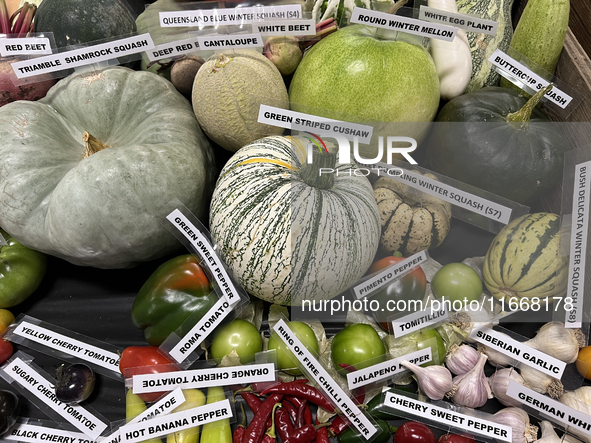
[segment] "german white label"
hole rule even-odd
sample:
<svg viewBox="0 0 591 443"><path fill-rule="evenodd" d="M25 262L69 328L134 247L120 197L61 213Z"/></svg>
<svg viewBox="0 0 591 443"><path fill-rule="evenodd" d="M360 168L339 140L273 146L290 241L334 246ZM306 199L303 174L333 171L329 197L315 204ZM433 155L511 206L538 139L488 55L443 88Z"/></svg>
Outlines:
<svg viewBox="0 0 591 443"><path fill-rule="evenodd" d="M159 400L154 404L148 408L142 413L132 419L128 424L139 423L148 420L150 420L158 416L162 416L170 414L173 410L185 402L186 400L181 388L177 388Z"/></svg>
<svg viewBox="0 0 591 443"><path fill-rule="evenodd" d="M237 384L247 384L257 382L267 382L276 380L274 363L256 364L236 367L212 368L193 370L187 370L180 372L172 372L153 374L135 375L133 378L133 392L137 394L142 393L158 392L164 389L168 390L177 387L184 389L197 389L215 386L229 386Z"/></svg>
<svg viewBox="0 0 591 443"><path fill-rule="evenodd" d="M5 57L16 55L45 55L52 54L52 50L50 42L48 38L20 38L0 39L0 56Z"/></svg>
<svg viewBox="0 0 591 443"><path fill-rule="evenodd" d="M348 389L352 390L381 380L386 379L409 370L399 363L405 360L418 365L428 362L432 360L431 349L430 347L396 358L362 369L347 374Z"/></svg>
<svg viewBox="0 0 591 443"><path fill-rule="evenodd" d="M335 382L325 369L311 353L307 349L287 325L284 320L279 320L273 328L280 338L293 353L300 362L302 366L317 383L320 389L349 420L365 439L368 440L378 431L370 420L362 412L349 396L341 389L337 382Z"/></svg>
<svg viewBox="0 0 591 443"><path fill-rule="evenodd" d="M491 56L489 60L494 66L498 68L503 76L511 80L517 79L528 88L534 91L538 91L547 86L550 82L544 79L522 64L518 62L500 50L498 48ZM549 101L564 109L571 103L573 98L555 86L544 95Z"/></svg>
<svg viewBox="0 0 591 443"><path fill-rule="evenodd" d="M312 132L315 134L329 136L343 136L352 142L357 137L360 142L366 144L370 143L373 127L359 124L340 121L297 112L265 105L261 105L259 111L258 122L261 123L293 130Z"/></svg>
<svg viewBox="0 0 591 443"><path fill-rule="evenodd" d="M498 424L492 421L464 414L416 400L408 397L396 394L388 391L385 396L385 405L390 407L398 411L403 411L414 416L422 418L427 418L452 427L463 430L467 432L508 442L512 442L512 428L504 425Z"/></svg>
<svg viewBox="0 0 591 443"><path fill-rule="evenodd" d="M591 416L588 415L567 406L556 400L552 399L545 395L536 392L520 384L510 380L506 392L508 396L538 411L542 414L557 422L561 423L568 427L569 431L579 430L588 435L591 435Z"/></svg>
<svg viewBox="0 0 591 443"><path fill-rule="evenodd" d="M430 38L451 42L455 39L458 29L457 27L435 23L426 23L422 20L402 16L394 15L388 13L365 9L356 6L352 11L350 22L396 31L398 31Z"/></svg>
<svg viewBox="0 0 591 443"><path fill-rule="evenodd" d="M400 262L386 268L378 274L373 277L354 287L353 290L358 299L374 295L376 292L392 283L394 281L404 276L421 264L427 261L427 256L425 251L421 251Z"/></svg>
<svg viewBox="0 0 591 443"><path fill-rule="evenodd" d="M470 334L470 338L502 353L521 363L525 364L555 378L560 379L566 366L566 363L537 350L504 334L489 328L482 326L472 330Z"/></svg>
<svg viewBox="0 0 591 443"><path fill-rule="evenodd" d="M140 35L66 52L12 63L12 67L18 78L25 78L51 72L55 72L117 58L143 52L155 48L149 33Z"/></svg>
<svg viewBox="0 0 591 443"><path fill-rule="evenodd" d="M220 35L214 36L214 35L199 37L198 38L199 47L203 50L213 49L214 50L225 48L242 48L263 47L264 45L261 34L258 33L254 34L226 35Z"/></svg>
<svg viewBox="0 0 591 443"><path fill-rule="evenodd" d="M297 4L291 5L262 6L250 7L245 7L226 9L215 9L184 11L168 11L159 13L160 27L200 27L209 26L232 25L249 24L256 20L283 19L298 19L302 18L302 14L301 5Z"/></svg>
<svg viewBox="0 0 591 443"><path fill-rule="evenodd" d="M80 405L69 405L62 402L55 396L54 382L49 381L18 357L3 367L3 371L11 377L17 383L40 400L83 433L95 441L108 426Z"/></svg>
<svg viewBox="0 0 591 443"><path fill-rule="evenodd" d="M573 195L572 218L570 246L569 269L569 273L567 291L567 296L572 298L572 309L566 312L565 323L565 328L582 328L585 272L589 224L589 216L591 193L591 180L589 176L591 169L591 161L576 165L575 170L575 178Z"/></svg>
<svg viewBox="0 0 591 443"><path fill-rule="evenodd" d="M129 424L122 426L119 430L121 438L121 443L134 443L163 436L169 434L224 419L228 419L232 417L232 411L230 406L229 399L173 413L162 417L157 417L144 422Z"/></svg>
<svg viewBox="0 0 591 443"><path fill-rule="evenodd" d="M424 5L420 5L419 18L418 19L436 23L445 24L463 29L467 31L472 32L490 35L497 35L498 22L447 11L442 10Z"/></svg>
<svg viewBox="0 0 591 443"><path fill-rule="evenodd" d="M120 356L116 353L108 351L73 338L50 330L41 326L25 321L21 321L11 333L43 345L49 348L55 349L83 360L87 361L115 372L120 373L119 366Z"/></svg>
<svg viewBox="0 0 591 443"><path fill-rule="evenodd" d="M94 439L89 439L85 434L57 429L49 428L46 426L21 423L23 424L17 424L2 436L2 440L17 441L21 442L34 443L42 442L45 443L49 442L70 443L93 443Z"/></svg>
<svg viewBox="0 0 591 443"><path fill-rule="evenodd" d="M169 58L180 55L192 53L199 50L199 44L196 37L190 38L167 43L153 47L153 49L146 51L146 53L150 61L155 61Z"/></svg>
<svg viewBox="0 0 591 443"><path fill-rule="evenodd" d="M260 22L254 22L252 25L252 31L259 33L264 36L311 36L316 35L316 24L314 19L307 20L303 19L301 20L267 20Z"/></svg>
<svg viewBox="0 0 591 443"><path fill-rule="evenodd" d="M508 224L511 218L512 209L464 191L436 180L411 171L398 168L402 170L404 174L398 175L387 175L392 179L398 181L427 194L433 196L457 206L479 214L504 224ZM391 169L392 165L380 162L378 165L385 170Z"/></svg>
<svg viewBox="0 0 591 443"><path fill-rule="evenodd" d="M425 327L433 325L448 319L449 317L449 312L444 303L439 309L434 309L433 305L429 308L424 310L414 312L405 316L395 319L392 323L394 337L397 338L401 337L416 331ZM410 307L410 302L408 304Z"/></svg>

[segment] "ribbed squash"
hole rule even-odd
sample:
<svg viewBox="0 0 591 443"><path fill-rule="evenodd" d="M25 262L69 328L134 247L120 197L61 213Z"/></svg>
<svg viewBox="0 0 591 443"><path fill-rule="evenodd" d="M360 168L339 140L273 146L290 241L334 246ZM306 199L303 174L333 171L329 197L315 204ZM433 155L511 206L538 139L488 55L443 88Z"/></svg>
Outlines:
<svg viewBox="0 0 591 443"><path fill-rule="evenodd" d="M560 216L550 213L535 213L520 217L509 224L495 237L486 255L483 270L483 274L485 285L494 297L509 302L512 297L514 301L522 298L531 299L535 297L542 299L556 295L560 296L566 290L568 257L561 255L559 251L560 237Z"/></svg>
<svg viewBox="0 0 591 443"><path fill-rule="evenodd" d="M383 177L374 182L374 193L380 214L382 229L380 244L381 248L390 254L399 250L404 256L411 255L423 250L434 248L441 244L449 232L451 219L451 204L423 193L421 201L414 200L409 193L410 188L404 184L388 178ZM425 174L426 177L435 178L432 174Z"/></svg>
<svg viewBox="0 0 591 443"><path fill-rule="evenodd" d="M210 209L210 231L224 261L236 279L250 294L267 301L283 305L298 304L303 299L329 299L344 291L364 274L371 264L379 245L380 229L379 216L371 185L367 178L344 172L356 167L351 164L335 164L335 155L314 153L315 162L326 162L323 167L338 169L340 174L324 174L320 177L317 164L307 165L305 147L295 139L276 136L258 140L240 149L225 165L217 182Z"/></svg>

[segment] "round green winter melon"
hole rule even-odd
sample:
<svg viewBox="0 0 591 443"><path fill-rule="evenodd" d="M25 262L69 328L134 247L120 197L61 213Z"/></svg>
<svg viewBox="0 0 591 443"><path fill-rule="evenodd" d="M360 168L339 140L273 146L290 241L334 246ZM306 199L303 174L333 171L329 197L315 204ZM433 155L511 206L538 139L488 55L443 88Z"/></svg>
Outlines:
<svg viewBox="0 0 591 443"><path fill-rule="evenodd" d="M228 151L235 152L243 146L262 137L283 134L283 128L258 123L259 108L262 104L285 109L289 108L287 91L281 74L272 62L261 54L253 50L235 50L215 54L198 70L193 86L192 101L195 114L204 132L216 143Z"/></svg>

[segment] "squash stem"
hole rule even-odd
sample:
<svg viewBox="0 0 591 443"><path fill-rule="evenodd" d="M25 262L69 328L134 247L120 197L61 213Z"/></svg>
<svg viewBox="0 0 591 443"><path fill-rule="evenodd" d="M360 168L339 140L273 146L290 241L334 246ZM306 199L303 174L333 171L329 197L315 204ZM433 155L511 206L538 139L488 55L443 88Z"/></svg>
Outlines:
<svg viewBox="0 0 591 443"><path fill-rule="evenodd" d="M101 142L89 133L85 132L83 135L83 140L85 143L85 147L84 158L86 158L93 154L94 154L102 150L110 147Z"/></svg>
<svg viewBox="0 0 591 443"><path fill-rule="evenodd" d="M304 182L313 187L319 189L329 189L333 187L334 183L334 169L336 162L336 153L314 150L312 154L312 163L303 165L300 170L300 176Z"/></svg>
<svg viewBox="0 0 591 443"><path fill-rule="evenodd" d="M387 13L392 14L396 14L397 11L407 3L408 3L408 0L399 0L393 4L388 10Z"/></svg>
<svg viewBox="0 0 591 443"><path fill-rule="evenodd" d="M546 93L552 89L554 83L550 83L539 91L532 97L526 103L520 110L513 113L508 114L506 118L506 122L517 123L522 123L522 129L527 127L534 109L540 102L542 98Z"/></svg>

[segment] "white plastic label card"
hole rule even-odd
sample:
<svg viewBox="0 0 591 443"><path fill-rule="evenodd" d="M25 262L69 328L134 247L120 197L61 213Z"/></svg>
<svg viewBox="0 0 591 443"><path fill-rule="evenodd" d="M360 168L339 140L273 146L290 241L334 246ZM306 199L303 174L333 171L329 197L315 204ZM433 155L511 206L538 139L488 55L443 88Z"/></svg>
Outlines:
<svg viewBox="0 0 591 443"><path fill-rule="evenodd" d="M519 362L527 365L555 378L560 379L566 367L566 363L548 355L514 339L506 335L484 326L472 329L470 334L470 338L504 354Z"/></svg>
<svg viewBox="0 0 591 443"><path fill-rule="evenodd" d="M571 431L576 429L585 433L591 436L591 416L571 408L556 400L552 399L545 395L536 392L510 379L507 389L507 395L512 398L534 409L560 423L564 424Z"/></svg>
<svg viewBox="0 0 591 443"><path fill-rule="evenodd" d="M315 20L311 19L309 20L304 19L300 20L267 20L260 22L254 22L252 25L253 32L257 32L264 36L311 36L316 35L316 25Z"/></svg>
<svg viewBox="0 0 591 443"><path fill-rule="evenodd" d="M159 400L140 414L132 419L128 424L137 423L152 419L157 416L162 416L170 414L173 410L185 402L186 400L181 388L177 388Z"/></svg>
<svg viewBox="0 0 591 443"><path fill-rule="evenodd" d="M462 429L468 432L508 442L512 442L512 428L508 426L502 425L491 421L460 413L453 410L447 409L390 392L387 392L385 396L385 405L397 410L403 411L414 416L426 418L438 421L440 423Z"/></svg>
<svg viewBox="0 0 591 443"><path fill-rule="evenodd" d="M140 35L65 52L49 56L45 56L16 62L12 63L12 67L18 79L30 77L46 73L59 71L135 54L154 48L154 44L149 33Z"/></svg>
<svg viewBox="0 0 591 443"><path fill-rule="evenodd" d="M14 381L24 388L66 420L86 435L96 440L108 426L80 405L69 405L62 402L55 396L53 384L36 371L25 362L17 357L6 365L3 369Z"/></svg>
<svg viewBox="0 0 591 443"><path fill-rule="evenodd" d="M160 27L196 27L249 24L257 20L280 19L298 19L302 18L302 10L301 5L297 4L291 5L261 6L221 9L213 9L186 11L171 11L159 12Z"/></svg>
<svg viewBox="0 0 591 443"><path fill-rule="evenodd" d="M223 35L213 35L198 37L197 39L200 49L205 50L212 49L214 50L228 48L240 48L263 47L264 45L261 34L255 34Z"/></svg>
<svg viewBox="0 0 591 443"><path fill-rule="evenodd" d="M287 129L312 132L316 134L330 136L343 136L352 142L356 136L361 143L370 143L373 131L373 127L365 125L340 121L270 106L266 105L261 105L259 109L258 122Z"/></svg>
<svg viewBox="0 0 591 443"><path fill-rule="evenodd" d="M45 426L32 424L20 423L11 428L8 432L1 436L3 440L15 441L31 443L45 443L49 442L70 443L92 443L95 441L90 439L84 434L58 429L49 428Z"/></svg>
<svg viewBox="0 0 591 443"><path fill-rule="evenodd" d="M290 349L306 370L314 379L317 383L319 388L342 412L356 429L360 432L364 439L368 440L377 432L377 428L373 424L361 411L353 401L332 378L324 368L296 336L287 325L284 320L280 319L272 329L286 345Z"/></svg>
<svg viewBox="0 0 591 443"><path fill-rule="evenodd" d="M29 38L18 38L0 39L0 56L5 57L16 55L45 55L52 54L52 50L49 38L41 37L31 37Z"/></svg>
<svg viewBox="0 0 591 443"><path fill-rule="evenodd" d="M232 417L232 410L228 399L174 413L142 422L124 425L119 430L121 439L121 443L135 443L177 432L224 419L228 419Z"/></svg>
<svg viewBox="0 0 591 443"><path fill-rule="evenodd" d="M397 338L404 336L418 330L443 321L449 318L449 311L448 311L445 303L436 308L432 305L438 302L434 300L431 307L421 311L414 312L405 316L395 319L392 323L394 337Z"/></svg>
<svg viewBox="0 0 591 443"><path fill-rule="evenodd" d="M199 44L196 37L194 37L167 43L155 46L152 50L146 51L149 61L155 61L176 56L195 52L199 50Z"/></svg>
<svg viewBox="0 0 591 443"><path fill-rule="evenodd" d="M427 256L424 250L417 253L405 259L400 262L388 267L378 274L360 284L353 287L353 290L358 299L367 296L388 285L393 281L403 276L414 268L427 261Z"/></svg>
<svg viewBox="0 0 591 443"><path fill-rule="evenodd" d="M133 375L133 392L136 394L143 393L158 392L164 389L172 389L176 387L184 389L196 389L217 386L229 386L239 384L247 384L257 382L267 382L275 380L275 365L271 363L231 367L199 369L195 370L187 370L180 372L172 372L153 374Z"/></svg>
<svg viewBox="0 0 591 443"><path fill-rule="evenodd" d="M497 35L498 22L470 16L463 14L455 13L431 7L421 4L419 14L419 19L431 22L446 24L463 29L467 31L472 32L490 35Z"/></svg>
<svg viewBox="0 0 591 443"><path fill-rule="evenodd" d="M350 22L360 24L396 31L398 31L430 38L451 42L455 39L458 29L459 28L435 23L427 23L422 20L366 9L355 6L351 15Z"/></svg>
<svg viewBox="0 0 591 443"><path fill-rule="evenodd" d="M119 366L120 356L116 353L99 348L68 336L56 332L35 324L25 321L21 321L14 329L11 333L41 344L48 347L68 354L118 373L120 373Z"/></svg>
<svg viewBox="0 0 591 443"><path fill-rule="evenodd" d="M490 56L489 61L503 73L507 73L509 79L516 78L522 83L534 91L538 91L547 86L550 82L546 80L528 68L498 49ZM553 103L564 109L570 104L573 98L555 86L551 90L546 93L545 97Z"/></svg>
<svg viewBox="0 0 591 443"><path fill-rule="evenodd" d="M573 195L572 217L570 245L569 270L567 292L567 297L571 297L572 301L572 309L566 312L565 321L565 327L570 328L581 328L583 316L583 309L585 274L585 263L586 259L589 225L589 217L591 193L591 161L577 164L575 168L575 179Z"/></svg>
<svg viewBox="0 0 591 443"><path fill-rule="evenodd" d="M409 370L399 363L405 360L418 365L432 361L431 348L428 348L417 351L362 369L353 372L347 373L347 380L349 389L352 390L393 376Z"/></svg>

